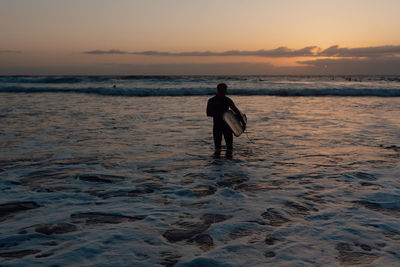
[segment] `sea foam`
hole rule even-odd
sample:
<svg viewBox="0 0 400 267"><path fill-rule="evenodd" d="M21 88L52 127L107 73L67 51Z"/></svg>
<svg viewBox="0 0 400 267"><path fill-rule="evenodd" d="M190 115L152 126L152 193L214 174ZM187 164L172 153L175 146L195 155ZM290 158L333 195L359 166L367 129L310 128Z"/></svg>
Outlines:
<svg viewBox="0 0 400 267"><path fill-rule="evenodd" d="M0 92L41 93L47 92L56 93L79 93L118 96L198 96L215 94L216 83L223 82L228 83L230 95L238 95L299 96L363 96L400 97L400 78L396 76L361 76L351 77L341 76L337 77L323 76L290 76L286 77L280 76L162 76L52 76L45 77L37 76L5 76L0 78Z"/></svg>

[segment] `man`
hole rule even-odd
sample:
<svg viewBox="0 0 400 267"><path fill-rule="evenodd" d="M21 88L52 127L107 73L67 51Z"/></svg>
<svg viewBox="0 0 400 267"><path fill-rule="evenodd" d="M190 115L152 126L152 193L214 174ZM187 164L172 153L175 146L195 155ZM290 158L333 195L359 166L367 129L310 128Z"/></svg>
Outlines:
<svg viewBox="0 0 400 267"><path fill-rule="evenodd" d="M237 108L234 103L230 98L226 97L227 87L226 83L220 83L217 87L217 94L213 97L208 100L207 109L207 116L213 117L213 135L216 153L219 153L221 149L222 134L224 137L227 149L227 153L232 153L233 145L233 138L232 131L223 119L223 115L229 108L233 110L236 114L241 114ZM246 125L241 116L240 116L243 125Z"/></svg>

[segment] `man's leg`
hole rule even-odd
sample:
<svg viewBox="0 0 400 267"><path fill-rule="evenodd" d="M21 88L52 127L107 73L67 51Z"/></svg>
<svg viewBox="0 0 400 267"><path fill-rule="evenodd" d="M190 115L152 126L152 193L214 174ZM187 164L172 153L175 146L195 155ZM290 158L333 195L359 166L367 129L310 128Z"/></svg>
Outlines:
<svg viewBox="0 0 400 267"><path fill-rule="evenodd" d="M213 132L213 136L214 140L215 150L221 150L222 132L223 134L222 127L219 125L215 125L214 123Z"/></svg>
<svg viewBox="0 0 400 267"><path fill-rule="evenodd" d="M226 145L228 151L232 151L233 149L233 136L232 131L229 127L229 126L225 124L223 128L223 132Z"/></svg>

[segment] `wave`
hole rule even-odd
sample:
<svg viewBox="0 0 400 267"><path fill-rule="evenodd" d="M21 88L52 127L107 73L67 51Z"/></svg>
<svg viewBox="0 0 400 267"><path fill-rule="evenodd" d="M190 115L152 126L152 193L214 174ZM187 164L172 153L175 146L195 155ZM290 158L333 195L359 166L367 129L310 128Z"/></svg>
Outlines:
<svg viewBox="0 0 400 267"><path fill-rule="evenodd" d="M83 82L89 78L85 77L69 77L59 76L55 77L37 76L26 76L22 77L18 76L11 76L9 77L2 77L1 76L0 81L4 83L32 83L37 84L35 83L42 84L40 83L47 84L68 83L79 83Z"/></svg>
<svg viewBox="0 0 400 267"><path fill-rule="evenodd" d="M156 88L152 89L146 88L132 88L128 89L120 88L99 87L77 88L55 88L33 87L0 87L0 92L5 93L75 93L92 94L112 96L130 96L134 97L147 96L202 96L215 94L215 88ZM312 97L335 96L351 97L364 96L387 97L400 97L400 89L386 89L382 88L376 89L357 89L351 88L329 89L325 88L321 89L311 89L307 88L297 89L267 89L263 88L257 89L254 88L250 89L229 89L229 95L257 96L276 96L299 97Z"/></svg>
<svg viewBox="0 0 400 267"><path fill-rule="evenodd" d="M392 82L396 83L400 82L400 76L380 75L351 75L347 76L343 75L336 76L330 75L314 76L280 75L276 76L254 75L242 75L231 76L221 75L217 76L203 75L182 75L178 76L166 75L136 75L116 76L109 75L111 76L0 76L0 83L13 83L56 84L70 84L94 82L132 81L137 80L156 81L160 82L167 81L188 81L192 82L201 81L245 81L249 80L258 81L331 81L375 82Z"/></svg>
<svg viewBox="0 0 400 267"><path fill-rule="evenodd" d="M130 76L0 76L0 83L13 83L46 84L74 84L78 83L118 81L142 80L151 81L157 81L161 82L166 81L190 81L219 80L234 81L239 80L247 80L249 76L170 76L156 75L152 76L140 75L134 75Z"/></svg>

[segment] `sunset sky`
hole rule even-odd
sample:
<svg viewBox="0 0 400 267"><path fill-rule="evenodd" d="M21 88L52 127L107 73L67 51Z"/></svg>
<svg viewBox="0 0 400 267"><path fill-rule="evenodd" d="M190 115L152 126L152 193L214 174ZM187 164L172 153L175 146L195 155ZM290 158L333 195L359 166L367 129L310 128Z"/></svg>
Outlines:
<svg viewBox="0 0 400 267"><path fill-rule="evenodd" d="M126 0L0 0L0 75L19 74L233 74L400 74L400 0L275 0L146 0L140 1Z"/></svg>

